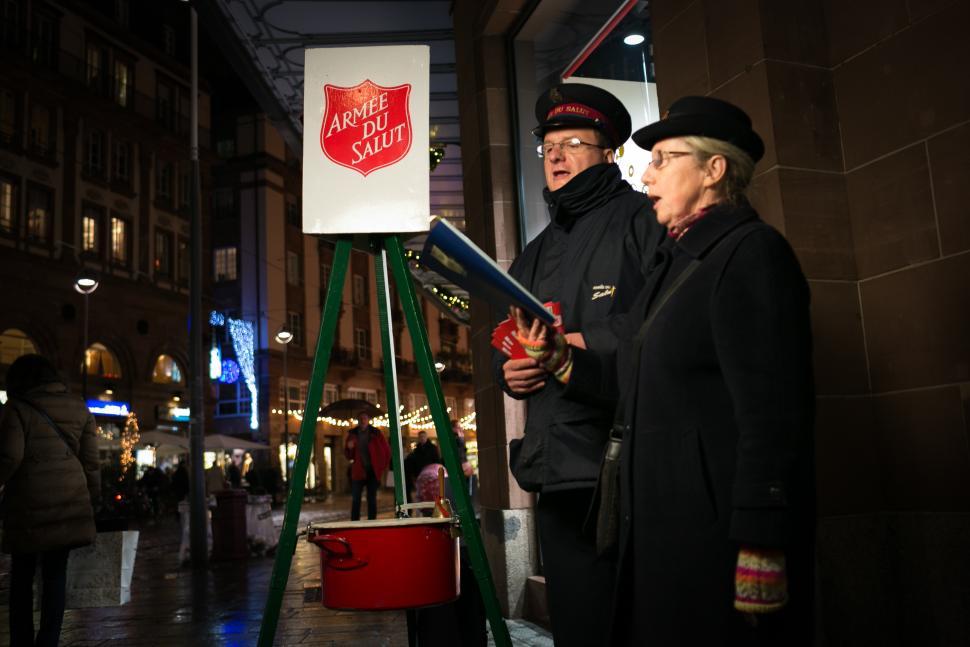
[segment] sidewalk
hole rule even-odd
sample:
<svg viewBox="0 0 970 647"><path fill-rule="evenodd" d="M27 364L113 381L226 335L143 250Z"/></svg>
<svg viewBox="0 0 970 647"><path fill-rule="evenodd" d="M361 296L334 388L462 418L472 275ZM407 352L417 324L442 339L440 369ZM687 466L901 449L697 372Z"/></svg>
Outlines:
<svg viewBox="0 0 970 647"><path fill-rule="evenodd" d="M255 645L260 628L274 559L260 556L233 562L211 562L207 571L198 575L178 563L180 530L174 514L142 524L132 586L132 601L120 607L66 611L60 644L65 647L178 646ZM301 539L297 545L281 609L275 645L328 645L400 647L408 645L404 612L377 612L359 613L328 610L321 605L315 590L320 584L318 548ZM301 509L299 528L311 522L349 519L350 496L336 496L324 503L307 503ZM525 622L509 621L515 645L542 647L553 645L547 633ZM9 579L9 555L0 555L0 644L9 644L7 608ZM392 495L382 491L380 498L380 516L392 514ZM281 527L284 510L274 510L274 522Z"/></svg>

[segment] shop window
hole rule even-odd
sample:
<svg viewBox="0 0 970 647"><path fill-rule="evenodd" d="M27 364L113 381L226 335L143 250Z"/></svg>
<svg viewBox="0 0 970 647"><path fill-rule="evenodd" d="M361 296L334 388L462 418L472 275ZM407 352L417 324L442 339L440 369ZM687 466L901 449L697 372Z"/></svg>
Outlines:
<svg viewBox="0 0 970 647"><path fill-rule="evenodd" d="M298 347L303 347L304 343L304 320L302 312L289 311L287 314L287 327L293 335L292 344Z"/></svg>
<svg viewBox="0 0 970 647"><path fill-rule="evenodd" d="M93 205L84 205L82 214L81 229L81 249L82 253L88 256L99 257L101 253L102 230L105 214L103 209Z"/></svg>
<svg viewBox="0 0 970 647"><path fill-rule="evenodd" d="M11 146L19 143L20 136L18 131L17 106L18 97L13 91L5 89L0 89L0 146Z"/></svg>
<svg viewBox="0 0 970 647"><path fill-rule="evenodd" d="M156 384L184 384L183 373L177 361L169 355L162 354L157 357L153 370L152 382Z"/></svg>
<svg viewBox="0 0 970 647"><path fill-rule="evenodd" d="M29 240L46 243L50 241L53 215L53 192L47 188L37 185L29 184L27 194L27 233Z"/></svg>
<svg viewBox="0 0 970 647"><path fill-rule="evenodd" d="M0 233L9 235L16 233L17 223L16 215L18 206L17 201L19 184L13 177L5 176L0 176Z"/></svg>
<svg viewBox="0 0 970 647"><path fill-rule="evenodd" d="M114 353L101 343L94 343L88 347L85 353L85 367L86 371L89 376L100 377L106 379L120 379L122 375L119 361Z"/></svg>
<svg viewBox="0 0 970 647"><path fill-rule="evenodd" d="M29 145L32 153L42 156L49 156L53 154L54 144L54 134L53 112L45 106L35 104L31 107L30 118Z"/></svg>
<svg viewBox="0 0 970 647"><path fill-rule="evenodd" d="M300 255L292 251L287 251L286 256L286 277L288 285L297 286L301 285L301 270Z"/></svg>
<svg viewBox="0 0 970 647"><path fill-rule="evenodd" d="M38 353L36 345L27 334L18 329L12 328L3 331L0 335L0 365L9 365L20 356L30 354Z"/></svg>
<svg viewBox="0 0 970 647"><path fill-rule="evenodd" d="M169 280L172 278L173 268L172 255L173 257L173 234L163 230L156 229L155 236L154 264L155 277Z"/></svg>
<svg viewBox="0 0 970 647"><path fill-rule="evenodd" d="M544 11L536 11L524 21L512 38L517 121L525 127L514 133L519 193L520 228L524 232L523 245L532 240L548 223L548 210L542 195L545 184L543 163L536 155L537 140L527 132L535 121L534 108L537 98L559 82L578 82L603 88L618 97L631 114L633 130L659 119L651 56L650 3L621 0L605 0L598 3L576 3L574 7L562 11L561 20L550 20ZM627 141L616 150L614 158L624 178L637 190L643 190L640 179L650 159L649 153Z"/></svg>
<svg viewBox="0 0 970 647"><path fill-rule="evenodd" d="M237 280L237 247L228 247L216 248L213 253L214 255L214 280L217 282Z"/></svg>
<svg viewBox="0 0 970 647"><path fill-rule="evenodd" d="M117 265L127 267L129 263L129 245L130 241L129 230L129 224L127 220L116 216L111 216L111 262Z"/></svg>

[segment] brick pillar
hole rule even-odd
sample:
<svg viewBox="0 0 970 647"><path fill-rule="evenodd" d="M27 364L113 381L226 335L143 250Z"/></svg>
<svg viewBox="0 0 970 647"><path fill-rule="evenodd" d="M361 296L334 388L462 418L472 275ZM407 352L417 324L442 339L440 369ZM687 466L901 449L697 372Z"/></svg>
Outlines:
<svg viewBox="0 0 970 647"><path fill-rule="evenodd" d="M841 3L834 0L798 2L656 0L651 3L657 81L661 110L684 94L706 94L729 100L746 109L766 144L766 156L758 165L749 196L764 219L782 231L794 247L812 288L818 409L817 442L820 644L968 644L970 600L963 592L970 575L970 557L964 547L970 534L970 452L968 446L970 395L970 232L961 188L970 176L970 87L959 73L970 65L970 54L961 41L970 19L968 2Z"/></svg>

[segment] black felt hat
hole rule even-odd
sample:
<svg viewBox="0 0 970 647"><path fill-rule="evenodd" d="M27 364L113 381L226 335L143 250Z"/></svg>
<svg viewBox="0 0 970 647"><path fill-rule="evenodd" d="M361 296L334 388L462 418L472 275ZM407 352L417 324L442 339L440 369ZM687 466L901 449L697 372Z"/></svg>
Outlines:
<svg viewBox="0 0 970 647"><path fill-rule="evenodd" d="M674 102L660 120L637 130L633 135L634 142L642 148L650 151L657 142L673 137L694 136L702 136L729 142L744 151L756 162L764 155L764 144L759 135L753 130L750 117L742 110L731 103L710 97L688 96Z"/></svg>
<svg viewBox="0 0 970 647"><path fill-rule="evenodd" d="M618 148L629 138L632 127L629 113L615 96L603 89L590 85L575 83L564 83L551 88L538 99L535 108L536 117L539 124L532 131L535 136L542 138L548 131L563 128L593 128L602 132L609 141L612 148Z"/></svg>

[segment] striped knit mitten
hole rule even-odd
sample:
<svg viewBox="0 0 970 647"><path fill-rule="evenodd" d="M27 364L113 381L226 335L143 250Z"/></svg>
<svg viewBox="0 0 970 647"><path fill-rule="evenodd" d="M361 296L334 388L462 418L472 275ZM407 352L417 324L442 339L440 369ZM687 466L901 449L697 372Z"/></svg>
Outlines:
<svg viewBox="0 0 970 647"><path fill-rule="evenodd" d="M738 556L735 580L736 597L734 605L737 610L746 613L770 613L780 609L788 602L785 554L783 550L762 548L742 547Z"/></svg>
<svg viewBox="0 0 970 647"><path fill-rule="evenodd" d="M517 334L518 339L528 356L538 361L540 365L553 374L556 379L562 383L568 383L571 373L573 362L571 348L561 333L556 333L551 344L547 341L532 341L522 336Z"/></svg>

